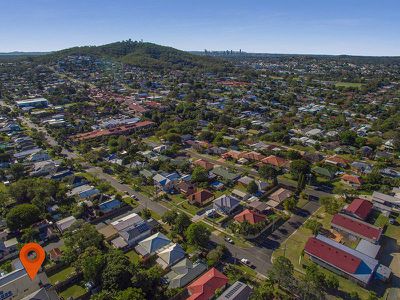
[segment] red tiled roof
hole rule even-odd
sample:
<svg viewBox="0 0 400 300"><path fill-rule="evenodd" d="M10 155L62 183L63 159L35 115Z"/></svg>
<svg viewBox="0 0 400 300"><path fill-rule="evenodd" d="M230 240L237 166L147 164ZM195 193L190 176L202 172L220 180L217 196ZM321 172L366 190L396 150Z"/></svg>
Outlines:
<svg viewBox="0 0 400 300"><path fill-rule="evenodd" d="M358 176L346 174L345 173L342 177L342 180L347 181L351 183L357 184L360 185L362 184L362 179Z"/></svg>
<svg viewBox="0 0 400 300"><path fill-rule="evenodd" d="M287 165L288 161L287 160L280 157L273 155L271 155L263 159L262 160L263 163L272 165L277 167L281 167Z"/></svg>
<svg viewBox="0 0 400 300"><path fill-rule="evenodd" d="M199 160L194 161L194 164L203 168L207 170L211 170L214 166L214 164L207 161L208 160L201 159L197 159Z"/></svg>
<svg viewBox="0 0 400 300"><path fill-rule="evenodd" d="M314 237L310 237L307 242L305 246L304 250L308 255L314 256L323 261L343 271L351 274L355 273L361 262L360 259L344 251L319 240Z"/></svg>
<svg viewBox="0 0 400 300"><path fill-rule="evenodd" d="M139 122L132 124L125 125L109 129L104 129L96 130L89 132L78 134L71 137L72 140L78 141L92 139L97 137L122 134L128 133L132 131L146 127L147 127L154 124L154 122L150 121L141 121L143 122Z"/></svg>
<svg viewBox="0 0 400 300"><path fill-rule="evenodd" d="M348 163L348 161L341 157L336 155L333 156L327 157L325 161L330 162L334 162L332 163L347 165Z"/></svg>
<svg viewBox="0 0 400 300"><path fill-rule="evenodd" d="M254 151L250 151L250 152L245 153L244 152L242 156L247 159L255 161L262 161L265 157L265 156L259 153Z"/></svg>
<svg viewBox="0 0 400 300"><path fill-rule="evenodd" d="M241 223L245 221L249 222L250 224L254 224L265 221L266 219L265 215L247 209L238 214L234 217L235 220Z"/></svg>
<svg viewBox="0 0 400 300"><path fill-rule="evenodd" d="M350 231L359 235L359 236L368 238L372 240L379 240L382 232L382 229L367 223L345 215L340 214L336 214L333 218L331 223L334 225L339 226L344 229Z"/></svg>
<svg viewBox="0 0 400 300"><path fill-rule="evenodd" d="M188 297L187 300L207 300L211 299L214 295L216 290L225 286L228 282L228 278L223 274L216 269L212 268L194 282L188 286L188 290L191 296Z"/></svg>
<svg viewBox="0 0 400 300"><path fill-rule="evenodd" d="M366 219L366 218L369 214L370 213L373 206L372 202L369 201L364 199L354 199L350 205L345 210L357 216L362 219Z"/></svg>

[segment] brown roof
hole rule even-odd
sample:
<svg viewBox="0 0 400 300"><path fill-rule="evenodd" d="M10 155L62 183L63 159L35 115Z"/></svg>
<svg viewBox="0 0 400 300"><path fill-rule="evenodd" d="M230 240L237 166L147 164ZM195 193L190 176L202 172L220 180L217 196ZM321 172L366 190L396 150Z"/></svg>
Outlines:
<svg viewBox="0 0 400 300"><path fill-rule="evenodd" d="M194 164L203 168L208 171L209 170L213 169L214 165L214 164L207 161L208 160L201 159L197 159L199 160L194 161Z"/></svg>
<svg viewBox="0 0 400 300"><path fill-rule="evenodd" d="M271 155L263 159L262 160L263 163L272 165L278 167L282 167L287 165L288 163L289 162L285 159L274 155Z"/></svg>
<svg viewBox="0 0 400 300"><path fill-rule="evenodd" d="M190 195L187 197L190 202L196 202L200 204L202 204L213 197L214 197L214 194L211 192L207 190L202 190Z"/></svg>

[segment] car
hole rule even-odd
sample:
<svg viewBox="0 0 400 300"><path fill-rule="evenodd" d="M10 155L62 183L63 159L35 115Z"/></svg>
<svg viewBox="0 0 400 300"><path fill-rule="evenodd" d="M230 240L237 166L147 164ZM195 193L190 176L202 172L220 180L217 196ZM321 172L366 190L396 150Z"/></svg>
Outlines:
<svg viewBox="0 0 400 300"><path fill-rule="evenodd" d="M395 224L395 219L394 218L390 218L389 221L389 222L391 225Z"/></svg>
<svg viewBox="0 0 400 300"><path fill-rule="evenodd" d="M136 195L132 194L131 197L133 199L138 200L138 197Z"/></svg>
<svg viewBox="0 0 400 300"><path fill-rule="evenodd" d="M245 265L250 266L251 264L249 260L245 258L242 258L240 261L241 263Z"/></svg>
<svg viewBox="0 0 400 300"><path fill-rule="evenodd" d="M224 240L229 243L232 244L234 244L234 242L231 238L227 237L225 237Z"/></svg>

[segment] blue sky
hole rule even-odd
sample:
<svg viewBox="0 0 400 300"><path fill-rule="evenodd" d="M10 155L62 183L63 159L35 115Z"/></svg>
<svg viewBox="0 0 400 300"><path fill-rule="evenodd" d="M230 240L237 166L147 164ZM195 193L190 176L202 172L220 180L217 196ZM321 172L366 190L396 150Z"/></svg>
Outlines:
<svg viewBox="0 0 400 300"><path fill-rule="evenodd" d="M185 50L210 50L241 49L248 52L336 54L379 55L400 55L400 0L228 0L99 0L0 0L0 52L17 51L41 51L56 50L79 45L97 45L130 38L158 43Z"/></svg>

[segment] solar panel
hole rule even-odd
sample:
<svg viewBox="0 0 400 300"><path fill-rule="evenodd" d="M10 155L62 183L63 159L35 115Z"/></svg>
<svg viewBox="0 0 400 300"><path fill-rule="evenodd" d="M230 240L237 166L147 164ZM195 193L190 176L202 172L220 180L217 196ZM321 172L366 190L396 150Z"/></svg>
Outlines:
<svg viewBox="0 0 400 300"><path fill-rule="evenodd" d="M242 282L238 282L233 286L232 286L230 290L225 294L225 298L229 299L230 298L240 289L242 288L243 284Z"/></svg>

